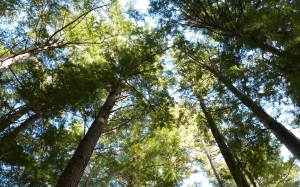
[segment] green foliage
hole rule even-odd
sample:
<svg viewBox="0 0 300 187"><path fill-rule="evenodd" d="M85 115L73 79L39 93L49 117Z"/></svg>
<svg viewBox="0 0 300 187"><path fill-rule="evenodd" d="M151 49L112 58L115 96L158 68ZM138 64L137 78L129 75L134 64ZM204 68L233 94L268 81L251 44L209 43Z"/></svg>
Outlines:
<svg viewBox="0 0 300 187"><path fill-rule="evenodd" d="M116 1L49 1L29 0L23 1L5 0L0 2L0 66L6 59L11 60L26 54L24 58L18 58L8 67L1 67L0 77L0 139L15 129L30 116L40 113L40 118L20 133L16 139L11 140L10 152L0 156L0 186L54 186L73 152L97 114L109 92L118 91L118 99L103 133L80 182L80 186L178 186L193 173L205 171L211 183L217 187L216 173L211 171L214 166L225 186L234 186L233 178L220 154L198 101L199 97L203 98L206 106L228 146L232 151L238 164L249 181L253 180L260 186L299 186L299 165L294 158L284 158L280 155L281 145L241 102L207 70L212 70L220 74L242 93L265 109L276 120L282 120L289 129L298 126L299 117L300 93L298 84L299 70L299 30L300 24L299 3L295 1L232 1L222 1L208 0L203 1L157 0L150 0L150 11L157 22L155 29L143 20L147 20L149 15L141 14L134 9L134 2L129 3L126 10ZM211 165L209 157L214 161ZM172 91L174 98L169 95Z"/></svg>
<svg viewBox="0 0 300 187"><path fill-rule="evenodd" d="M64 120L57 120L58 126L52 126L46 121L40 121L24 132L22 137L19 137L15 144L11 147L18 147L19 153L15 152L11 152L11 156L1 161L1 178L5 179L1 183L1 185L6 186L16 185L21 186L33 186L54 185L63 169L64 169L64 165L68 160L68 156L72 150L74 150L82 135L82 130L78 126L78 122L74 121L69 125L71 129L67 129L63 127Z"/></svg>

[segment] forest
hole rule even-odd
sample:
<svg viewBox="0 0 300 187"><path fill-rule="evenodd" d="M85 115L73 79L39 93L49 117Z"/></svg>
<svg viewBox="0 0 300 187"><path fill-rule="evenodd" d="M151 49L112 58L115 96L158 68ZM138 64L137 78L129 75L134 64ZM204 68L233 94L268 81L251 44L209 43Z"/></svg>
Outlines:
<svg viewBox="0 0 300 187"><path fill-rule="evenodd" d="M207 180L210 187L296 187L300 185L300 2L295 0L136 0L0 0L0 187L7 187L172 187L207 187L203 180ZM206 176L199 181L191 181L191 176ZM137 4L145 6L144 10L138 8Z"/></svg>

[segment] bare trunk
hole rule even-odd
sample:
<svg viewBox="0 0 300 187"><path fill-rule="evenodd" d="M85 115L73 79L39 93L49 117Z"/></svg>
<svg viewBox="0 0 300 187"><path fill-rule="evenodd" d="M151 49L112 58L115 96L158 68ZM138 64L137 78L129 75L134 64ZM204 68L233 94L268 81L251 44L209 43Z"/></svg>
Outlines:
<svg viewBox="0 0 300 187"><path fill-rule="evenodd" d="M300 139L297 137L282 124L266 113L261 106L260 106L237 89L233 86L233 84L218 72L213 69L213 68L206 66L205 67L206 69L212 73L216 77L245 105L247 106L260 121L264 126L270 130L281 143L285 145L288 150L299 160L300 160Z"/></svg>
<svg viewBox="0 0 300 187"><path fill-rule="evenodd" d="M205 153L207 156L212 169L215 176L218 182L219 186L220 187L224 187L223 183L220 176L217 171L217 169L216 169L210 154L209 150L208 150L204 141L204 140L202 141L205 147Z"/></svg>
<svg viewBox="0 0 300 187"><path fill-rule="evenodd" d="M18 119L25 114L31 110L28 107L24 106L22 107L18 110L13 113L7 115L2 117L0 120L0 132L1 132L11 125L14 122Z"/></svg>
<svg viewBox="0 0 300 187"><path fill-rule="evenodd" d="M209 127L215 139L223 157L229 169L231 174L236 182L237 186L242 187L250 187L250 186L238 165L235 159L233 154L225 142L222 135L216 125L211 115L207 110L203 100L199 95L198 97L200 104L200 106L204 114L207 121Z"/></svg>
<svg viewBox="0 0 300 187"><path fill-rule="evenodd" d="M0 157L3 157L5 153L6 154L10 152L9 151L8 149L13 140L17 138L24 130L30 126L36 121L40 118L40 114L35 114L31 116L20 125L13 130L13 131L6 134L3 137L0 141L0 146L1 144L0 151Z"/></svg>
<svg viewBox="0 0 300 187"><path fill-rule="evenodd" d="M99 138L103 131L104 127L107 122L109 116L112 109L115 104L117 97L117 92L112 91L108 97L106 101L100 110L96 118L86 134L75 151L64 171L60 177L56 186L57 187L73 187L77 186L80 180L89 161L95 147Z"/></svg>

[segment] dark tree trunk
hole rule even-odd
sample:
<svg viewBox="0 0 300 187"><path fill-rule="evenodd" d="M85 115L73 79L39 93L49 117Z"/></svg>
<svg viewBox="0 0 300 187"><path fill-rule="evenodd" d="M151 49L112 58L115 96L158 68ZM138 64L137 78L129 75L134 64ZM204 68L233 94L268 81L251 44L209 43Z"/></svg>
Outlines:
<svg viewBox="0 0 300 187"><path fill-rule="evenodd" d="M247 176L251 183L253 187L258 187L258 186L252 174L246 167L243 167L241 168ZM234 156L237 161L237 162L241 163L241 161L239 157L235 151L231 149L230 149ZM228 144L227 140L224 138L224 135L223 137L225 141L226 144Z"/></svg>
<svg viewBox="0 0 300 187"><path fill-rule="evenodd" d="M238 165L233 154L225 142L222 135L216 125L211 115L207 110L203 100L199 95L198 97L200 104L200 106L204 114L207 121L209 127L217 144L226 163L230 171L230 172L234 179L238 187L250 187L250 186Z"/></svg>
<svg viewBox="0 0 300 187"><path fill-rule="evenodd" d="M24 130L30 126L36 121L40 118L40 114L35 114L31 116L20 125L14 129L13 130L12 132L9 132L4 135L0 141L0 146L1 144L0 151L0 157L4 156L4 154L8 154L9 152L9 150L8 150L13 140L15 140Z"/></svg>
<svg viewBox="0 0 300 187"><path fill-rule="evenodd" d="M112 91L101 108L96 118L86 134L75 151L64 171L60 177L56 186L57 187L73 187L77 186L80 180L89 161L95 147L99 138L103 131L104 127L107 122L109 116L112 109L115 104L117 97L117 92Z"/></svg>
<svg viewBox="0 0 300 187"><path fill-rule="evenodd" d="M11 125L14 122L18 119L25 114L31 110L26 106L22 106L21 108L13 113L8 114L0 118L0 132L1 132Z"/></svg>
<svg viewBox="0 0 300 187"><path fill-rule="evenodd" d="M207 66L205 66L206 69L212 73L216 77L245 105L247 106L260 121L264 126L270 130L281 143L285 145L288 150L299 160L300 160L300 139L297 137L282 124L266 113L261 106L260 106L241 92L236 88L234 87L232 83L218 72L212 68Z"/></svg>
<svg viewBox="0 0 300 187"><path fill-rule="evenodd" d="M244 172L247 176L251 183L253 187L258 187L258 186L252 174L248 169L244 168L242 168Z"/></svg>

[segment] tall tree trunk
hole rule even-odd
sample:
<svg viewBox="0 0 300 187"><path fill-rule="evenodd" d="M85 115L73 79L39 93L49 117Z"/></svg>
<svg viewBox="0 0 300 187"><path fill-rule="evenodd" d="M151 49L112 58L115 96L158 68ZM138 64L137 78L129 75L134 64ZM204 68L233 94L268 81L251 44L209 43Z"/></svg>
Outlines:
<svg viewBox="0 0 300 187"><path fill-rule="evenodd" d="M0 141L0 146L1 144L0 151L0 157L3 157L4 155L9 153L8 150L12 141L18 137L24 130L30 126L36 121L40 118L41 114L35 114L31 116L20 125L13 130L13 131L8 133L4 135Z"/></svg>
<svg viewBox="0 0 300 187"><path fill-rule="evenodd" d="M251 183L253 187L258 187L258 185L255 180L252 174L246 167L243 167L241 168L247 176ZM231 149L230 149L233 154L235 158L238 162L242 162L241 161L239 157L235 151ZM228 143L227 141L224 137L224 135L223 137L225 141L227 145Z"/></svg>
<svg viewBox="0 0 300 187"><path fill-rule="evenodd" d="M26 106L23 106L13 113L8 114L0 118L0 132L1 132L11 125L14 122L18 119L25 114L31 110Z"/></svg>
<svg viewBox="0 0 300 187"><path fill-rule="evenodd" d="M253 187L259 187L254 178L252 174L248 169L243 167L242 169L247 176L251 183Z"/></svg>
<svg viewBox="0 0 300 187"><path fill-rule="evenodd" d="M246 167L243 167L241 168L247 176L251 183L253 187L259 187L254 178L252 174ZM237 161L237 162L241 163L242 162L241 160L235 151L230 148L229 148L233 154L235 158ZM224 139L226 144L228 145L228 142L224 136L223 135L223 139Z"/></svg>
<svg viewBox="0 0 300 187"><path fill-rule="evenodd" d="M216 77L245 105L247 106L260 121L266 128L270 130L281 143L285 145L288 150L299 160L300 160L300 139L297 137L282 124L266 113L261 106L249 98L244 94L234 87L230 80L227 79L214 69L213 68L208 66L203 66L209 71Z"/></svg>
<svg viewBox="0 0 300 187"><path fill-rule="evenodd" d="M242 187L250 187L250 186L238 165L235 159L233 154L225 142L222 135L216 125L211 115L207 110L203 100L201 96L197 96L199 100L200 104L200 106L204 114L207 121L209 127L213 135L213 136L217 143L223 157L229 169L231 174L236 182L237 186Z"/></svg>
<svg viewBox="0 0 300 187"><path fill-rule="evenodd" d="M204 145L205 149L205 153L207 156L212 169L215 176L218 182L219 187L224 187L223 183L219 174L213 162L212 158L208 149L203 139L202 142Z"/></svg>
<svg viewBox="0 0 300 187"><path fill-rule="evenodd" d="M99 138L103 131L104 127L107 122L109 116L112 109L115 104L118 95L116 91L112 91L109 95L104 104L101 108L96 118L86 134L75 151L64 171L60 177L56 186L57 187L73 187L77 186L80 180L89 161L95 147Z"/></svg>

